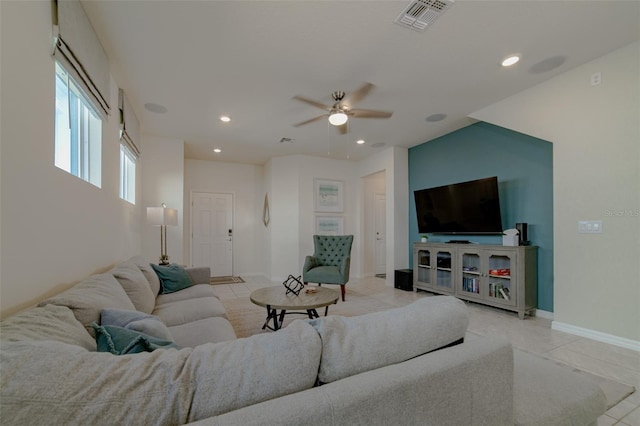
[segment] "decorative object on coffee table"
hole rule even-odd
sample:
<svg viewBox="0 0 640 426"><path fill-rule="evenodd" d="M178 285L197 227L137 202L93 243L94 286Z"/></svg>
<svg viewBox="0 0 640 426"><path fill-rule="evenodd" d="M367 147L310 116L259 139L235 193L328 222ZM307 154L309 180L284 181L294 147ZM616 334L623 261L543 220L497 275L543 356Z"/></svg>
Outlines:
<svg viewBox="0 0 640 426"><path fill-rule="evenodd" d="M286 294L292 293L297 296L304 287L304 285L301 280L300 281L301 276L295 277L293 275L289 275L287 279L282 283L286 289Z"/></svg>

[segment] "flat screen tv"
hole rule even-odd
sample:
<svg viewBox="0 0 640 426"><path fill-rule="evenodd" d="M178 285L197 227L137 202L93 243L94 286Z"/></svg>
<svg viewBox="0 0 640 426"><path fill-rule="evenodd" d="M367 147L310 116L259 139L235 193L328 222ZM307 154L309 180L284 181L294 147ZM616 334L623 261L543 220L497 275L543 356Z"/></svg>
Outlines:
<svg viewBox="0 0 640 426"><path fill-rule="evenodd" d="M502 234L503 229L501 218L497 177L491 177L476 180L414 191L419 233L454 234Z"/></svg>

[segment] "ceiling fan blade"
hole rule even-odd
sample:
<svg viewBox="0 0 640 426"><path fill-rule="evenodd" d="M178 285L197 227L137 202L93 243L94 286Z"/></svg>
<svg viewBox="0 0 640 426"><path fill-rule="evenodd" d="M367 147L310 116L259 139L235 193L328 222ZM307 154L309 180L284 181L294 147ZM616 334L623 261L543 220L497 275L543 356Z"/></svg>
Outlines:
<svg viewBox="0 0 640 426"><path fill-rule="evenodd" d="M293 127L297 127L314 122L322 119L328 116L327 114L323 114L323 115L318 116L307 120L305 121L294 124Z"/></svg>
<svg viewBox="0 0 640 426"><path fill-rule="evenodd" d="M348 115L359 118L388 118L392 116L392 112L374 110L362 109L353 109L348 112Z"/></svg>
<svg viewBox="0 0 640 426"><path fill-rule="evenodd" d="M355 91L350 93L343 99L342 104L343 104L349 107L353 106L359 102L370 93L370 92L375 86L370 83L366 83Z"/></svg>
<svg viewBox="0 0 640 426"><path fill-rule="evenodd" d="M344 125L337 126L339 133L343 135L347 133L348 133L348 121L343 124Z"/></svg>
<svg viewBox="0 0 640 426"><path fill-rule="evenodd" d="M322 109L329 111L331 110L331 107L323 104L314 100L310 99L297 95L292 98L301 101L316 107Z"/></svg>

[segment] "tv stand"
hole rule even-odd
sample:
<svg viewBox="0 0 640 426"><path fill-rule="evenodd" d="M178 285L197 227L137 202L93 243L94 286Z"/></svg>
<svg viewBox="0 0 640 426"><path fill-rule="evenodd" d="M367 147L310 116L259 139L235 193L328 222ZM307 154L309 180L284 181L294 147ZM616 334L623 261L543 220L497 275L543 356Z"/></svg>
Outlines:
<svg viewBox="0 0 640 426"><path fill-rule="evenodd" d="M468 240L450 240L446 242L448 243L455 244L472 244L472 242Z"/></svg>
<svg viewBox="0 0 640 426"><path fill-rule="evenodd" d="M471 244L462 244L456 240L454 244L442 243L414 243L413 254L413 287L415 291L422 290L434 293L453 295L461 299L516 312L522 320L527 313L534 312L537 306L537 246L510 246Z"/></svg>

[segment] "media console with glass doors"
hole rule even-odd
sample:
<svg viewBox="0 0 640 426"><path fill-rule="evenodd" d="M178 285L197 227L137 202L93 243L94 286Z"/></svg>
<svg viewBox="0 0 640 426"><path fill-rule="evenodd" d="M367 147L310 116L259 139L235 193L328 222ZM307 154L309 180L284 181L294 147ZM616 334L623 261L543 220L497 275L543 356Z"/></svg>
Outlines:
<svg viewBox="0 0 640 426"><path fill-rule="evenodd" d="M437 243L414 243L413 264L413 291L422 290L442 294L453 295L461 299L475 302L517 312L521 320L537 308L537 246L511 246Z"/></svg>

